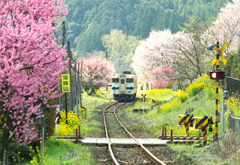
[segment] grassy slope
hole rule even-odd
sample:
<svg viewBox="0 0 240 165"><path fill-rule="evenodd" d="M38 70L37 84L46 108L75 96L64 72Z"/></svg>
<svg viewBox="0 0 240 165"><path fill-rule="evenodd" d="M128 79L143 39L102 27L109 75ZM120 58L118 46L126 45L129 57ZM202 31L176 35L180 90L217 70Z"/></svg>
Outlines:
<svg viewBox="0 0 240 165"><path fill-rule="evenodd" d="M148 93L146 98L148 99L145 105L144 104L145 108L150 109L151 103L152 98L158 101L163 101L167 102L168 98L173 98L171 102L175 101L178 106L172 107L170 111L165 111L163 112L159 111L159 106L155 106L149 113L143 114L133 113L129 113L129 117L134 118L140 119L139 123L136 129L143 129L153 134L157 137L161 134L161 129L163 125L168 127L168 131L170 128L174 129L174 134L185 135L185 130L183 126L178 126L178 115L181 114L189 113L199 117L206 115L212 115L214 119L215 97L209 97L205 91L201 91L198 95L193 97L189 97L184 103L180 103L177 97L174 98L174 93L170 91L166 91L162 94L156 95L151 95L151 92L144 90L138 90L137 97L141 98L141 94L145 94ZM46 143L47 147L47 152L48 156L46 164L58 164L62 157L66 155L71 155L71 150L73 150L80 153L79 156L71 157L71 156L65 161L61 161L61 164L74 164L80 161L81 159L83 164L89 164L92 160L90 152L89 153L90 148L82 146L80 147L69 142L61 142L55 139L51 141ZM169 144L168 146L174 150L181 152L195 159L200 164L231 164L229 160L222 160L213 153L216 152L216 143L210 143L210 145L206 147L202 148L196 148L192 145L193 146L181 145L177 145ZM109 102L111 98L111 93L107 92L103 89L95 96L89 96L85 93L83 93L83 106L87 108L91 111L95 111L95 98L97 99L96 106ZM87 132L93 131L97 131L95 127L100 124L96 121L92 121L87 123ZM141 102L137 102L134 107L127 108L125 111L132 112L132 109L139 108ZM198 130L190 130L190 135L198 135ZM219 125L219 132L221 135L221 122ZM88 118L95 116L88 114ZM208 133L208 138L212 135ZM81 114L82 118L84 115L82 112ZM220 105L218 109L221 109Z"/></svg>
<svg viewBox="0 0 240 165"><path fill-rule="evenodd" d="M159 111L159 106L155 106L149 113L141 115L139 114L135 114L129 113L129 117L135 117L141 118L143 122L140 123L144 125L139 125L138 129L144 129L149 132L153 134L157 137L161 135L162 126L167 126L168 134L170 133L170 129L174 129L174 135L185 135L185 130L184 126L178 124L178 115L183 115L187 113L195 115L193 116L195 117L212 116L215 121L214 115L215 111L215 95L210 95L205 91L203 90L195 96L190 97L183 103L178 103L181 101L176 97L173 96L176 94L168 92L170 94L163 97L159 97L157 101L168 100L165 98L173 98L169 103L173 102L177 104L177 106L172 106L171 110L163 112ZM236 162L227 159L223 159L219 156L216 155L217 147L216 143L208 142L209 146L201 148L196 148L195 145L183 145L167 144L172 149L181 152L193 158L199 164L236 164ZM190 135L198 136L199 132L195 128L190 128ZM228 125L227 116L225 116L225 132L228 132ZM219 135L223 134L222 133L222 122L220 122L218 126ZM125 110L130 112L134 109L139 107L139 104ZM150 100L149 102L145 104L145 108L150 110L151 102ZM139 92L138 97L141 93L143 94L148 92L144 90ZM147 95L149 100L156 96ZM219 103L219 112L222 112L221 104ZM208 138L212 138L212 133L208 133ZM222 99L222 95L220 93L219 99L221 103ZM213 129L216 127L213 125ZM228 113L226 111L225 115Z"/></svg>

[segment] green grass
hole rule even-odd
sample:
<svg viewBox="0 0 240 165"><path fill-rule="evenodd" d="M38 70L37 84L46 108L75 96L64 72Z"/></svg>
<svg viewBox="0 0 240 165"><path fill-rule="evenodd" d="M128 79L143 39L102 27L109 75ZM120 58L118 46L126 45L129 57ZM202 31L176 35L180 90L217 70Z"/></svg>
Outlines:
<svg viewBox="0 0 240 165"><path fill-rule="evenodd" d="M155 106L149 113L139 114L135 114L131 113L132 109L136 109L143 106L142 102L137 102L134 107L130 107L125 110L129 112L129 117L137 118L141 120L139 125L137 129L142 129L158 137L161 135L162 127L166 125L168 136L170 132L170 128L174 130L173 135L186 135L185 129L183 125L179 125L179 115L183 115L188 113L194 115L194 117L212 116L213 121L215 122L215 91L214 82L208 81L204 78L205 79L201 81L207 84L204 89L199 90L200 85L196 85L200 92L196 94L191 94L182 104L178 97L172 92L160 96L153 93L147 95L148 102L145 103L144 108L147 109L151 109L151 98L160 102L165 102L169 98L173 98L168 104L164 103L171 108L165 111L162 110L164 105L159 106ZM199 164L227 164L238 164L239 162L234 161L230 159L223 159L216 154L217 150L216 147L217 143L208 142L209 145L207 147L199 148L195 148L196 145L183 145L167 144L172 150L183 152L187 155L193 158ZM219 97L218 111L222 113L222 91L220 88L219 93ZM190 128L190 135L198 136L199 134L198 129ZM225 132L229 132L228 127L228 123L227 116L229 112L225 112ZM218 136L220 137L222 134L222 121L218 125ZM149 91L142 90L138 91L138 95L141 99L141 94L145 94ZM212 138L212 133L207 131L208 138ZM215 124L211 126L215 129ZM195 92L195 90L191 90L190 92ZM194 85L190 87L194 89ZM170 104L173 103L173 105Z"/></svg>
<svg viewBox="0 0 240 165"><path fill-rule="evenodd" d="M83 146L79 144L75 144L69 141L66 141L53 138L51 138L47 140L45 144L46 149L45 156L44 160L45 160L44 164L51 165L81 165L79 164L83 165L96 164L95 160L92 159L91 152L90 153L91 148ZM38 164L37 161L37 157L35 156L33 160L33 163L28 163L34 165Z"/></svg>
<svg viewBox="0 0 240 165"><path fill-rule="evenodd" d="M145 109L149 109L150 111L149 113L138 114L139 113L132 113L132 109L137 109L141 104L141 108L143 108L143 105L141 101L136 102L136 104L124 110L128 112L128 116L135 119L138 123L133 129L140 129L155 135L157 137L161 135L162 126L167 126L169 135L170 129L175 130L174 134L181 135L186 135L184 126L178 124L179 119L178 118L179 115L183 115L187 113L192 114L196 117L212 116L214 121L215 105L215 95L213 90L201 90L201 92L194 96L190 96L182 104L178 97L175 97L175 92L165 92L161 94L147 91L145 90L140 90L140 85L139 87L137 97L142 98L141 94L147 94L147 100L144 106ZM167 144L170 148L176 151L182 152L187 155L193 158L199 164L235 164L230 160L223 160L216 155L216 143L209 143L208 147L199 148L195 148L194 145L183 145ZM50 158L48 164L52 164L56 162L61 157L72 150L78 150L85 151L81 155L77 160L71 159L65 162L61 161L62 163L69 164L73 164L79 160L83 158L87 165L91 160L90 148L73 144L70 142L61 142L61 146L59 145L60 142L54 138L53 142L58 144L47 144L47 149L48 157ZM90 96L84 92L82 96L83 100L83 107L89 108L88 109L86 125L86 132L97 132L101 123L97 120L93 120L95 115L90 113L92 111L100 111L94 107L113 101L111 92L106 91L102 88L103 89L94 96ZM169 98L173 99L166 105L171 107L164 111L163 105L159 106L154 106L152 110L151 109L151 100L153 99L159 102L167 102ZM198 135L198 130L192 129L190 127L190 135ZM223 134L222 133L222 123L219 123L219 135ZM225 130L227 131L228 122L226 116L225 121ZM213 135L208 132L208 139ZM56 151L56 148L60 148L60 147L64 149ZM222 97L220 92L219 100L221 101ZM221 113L221 104L219 104L219 110ZM84 113L82 112L80 114L84 119ZM98 100L95 103L95 97ZM213 127L214 130L214 124Z"/></svg>

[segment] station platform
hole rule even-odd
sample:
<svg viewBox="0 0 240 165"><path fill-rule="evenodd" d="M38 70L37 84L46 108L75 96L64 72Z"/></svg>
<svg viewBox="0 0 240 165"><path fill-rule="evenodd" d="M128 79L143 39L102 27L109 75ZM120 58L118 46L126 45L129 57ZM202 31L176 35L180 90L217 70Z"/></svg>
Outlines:
<svg viewBox="0 0 240 165"><path fill-rule="evenodd" d="M133 139L129 138L110 138L111 144L112 146L123 147L136 147L138 146L137 142ZM157 138L137 138L137 140L143 144L145 146L153 147L154 146L165 146L167 145L167 141L170 141L168 140L161 140ZM83 138L85 139L81 139L81 142L86 146L104 146L108 144L106 138Z"/></svg>

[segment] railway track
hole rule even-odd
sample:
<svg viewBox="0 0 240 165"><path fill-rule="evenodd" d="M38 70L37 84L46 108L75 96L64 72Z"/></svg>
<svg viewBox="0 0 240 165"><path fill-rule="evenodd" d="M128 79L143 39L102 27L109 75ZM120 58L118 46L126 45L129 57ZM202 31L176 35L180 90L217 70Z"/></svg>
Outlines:
<svg viewBox="0 0 240 165"><path fill-rule="evenodd" d="M111 157L113 161L116 165L119 165L119 163L115 156L113 152L109 135L106 119L106 110L115 105L117 105L115 108L114 109L114 116L119 125L120 125L127 134L130 137L136 141L136 142L148 156L150 160L156 164L161 165L166 165L165 163L160 160L155 156L146 148L129 132L125 126L121 123L116 114L116 110L125 104L127 103L122 103L114 102L113 104L109 105L108 106L104 108L103 113L103 118L105 133L108 144L108 149ZM118 105L116 104L120 104Z"/></svg>

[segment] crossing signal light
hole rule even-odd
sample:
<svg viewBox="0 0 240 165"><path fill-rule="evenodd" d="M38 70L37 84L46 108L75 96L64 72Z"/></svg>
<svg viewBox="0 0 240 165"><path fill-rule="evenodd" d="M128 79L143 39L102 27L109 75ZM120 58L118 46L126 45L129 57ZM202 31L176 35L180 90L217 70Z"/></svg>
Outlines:
<svg viewBox="0 0 240 165"><path fill-rule="evenodd" d="M225 77L225 72L210 72L210 78L213 79L218 79L216 78L220 79L224 79Z"/></svg>

